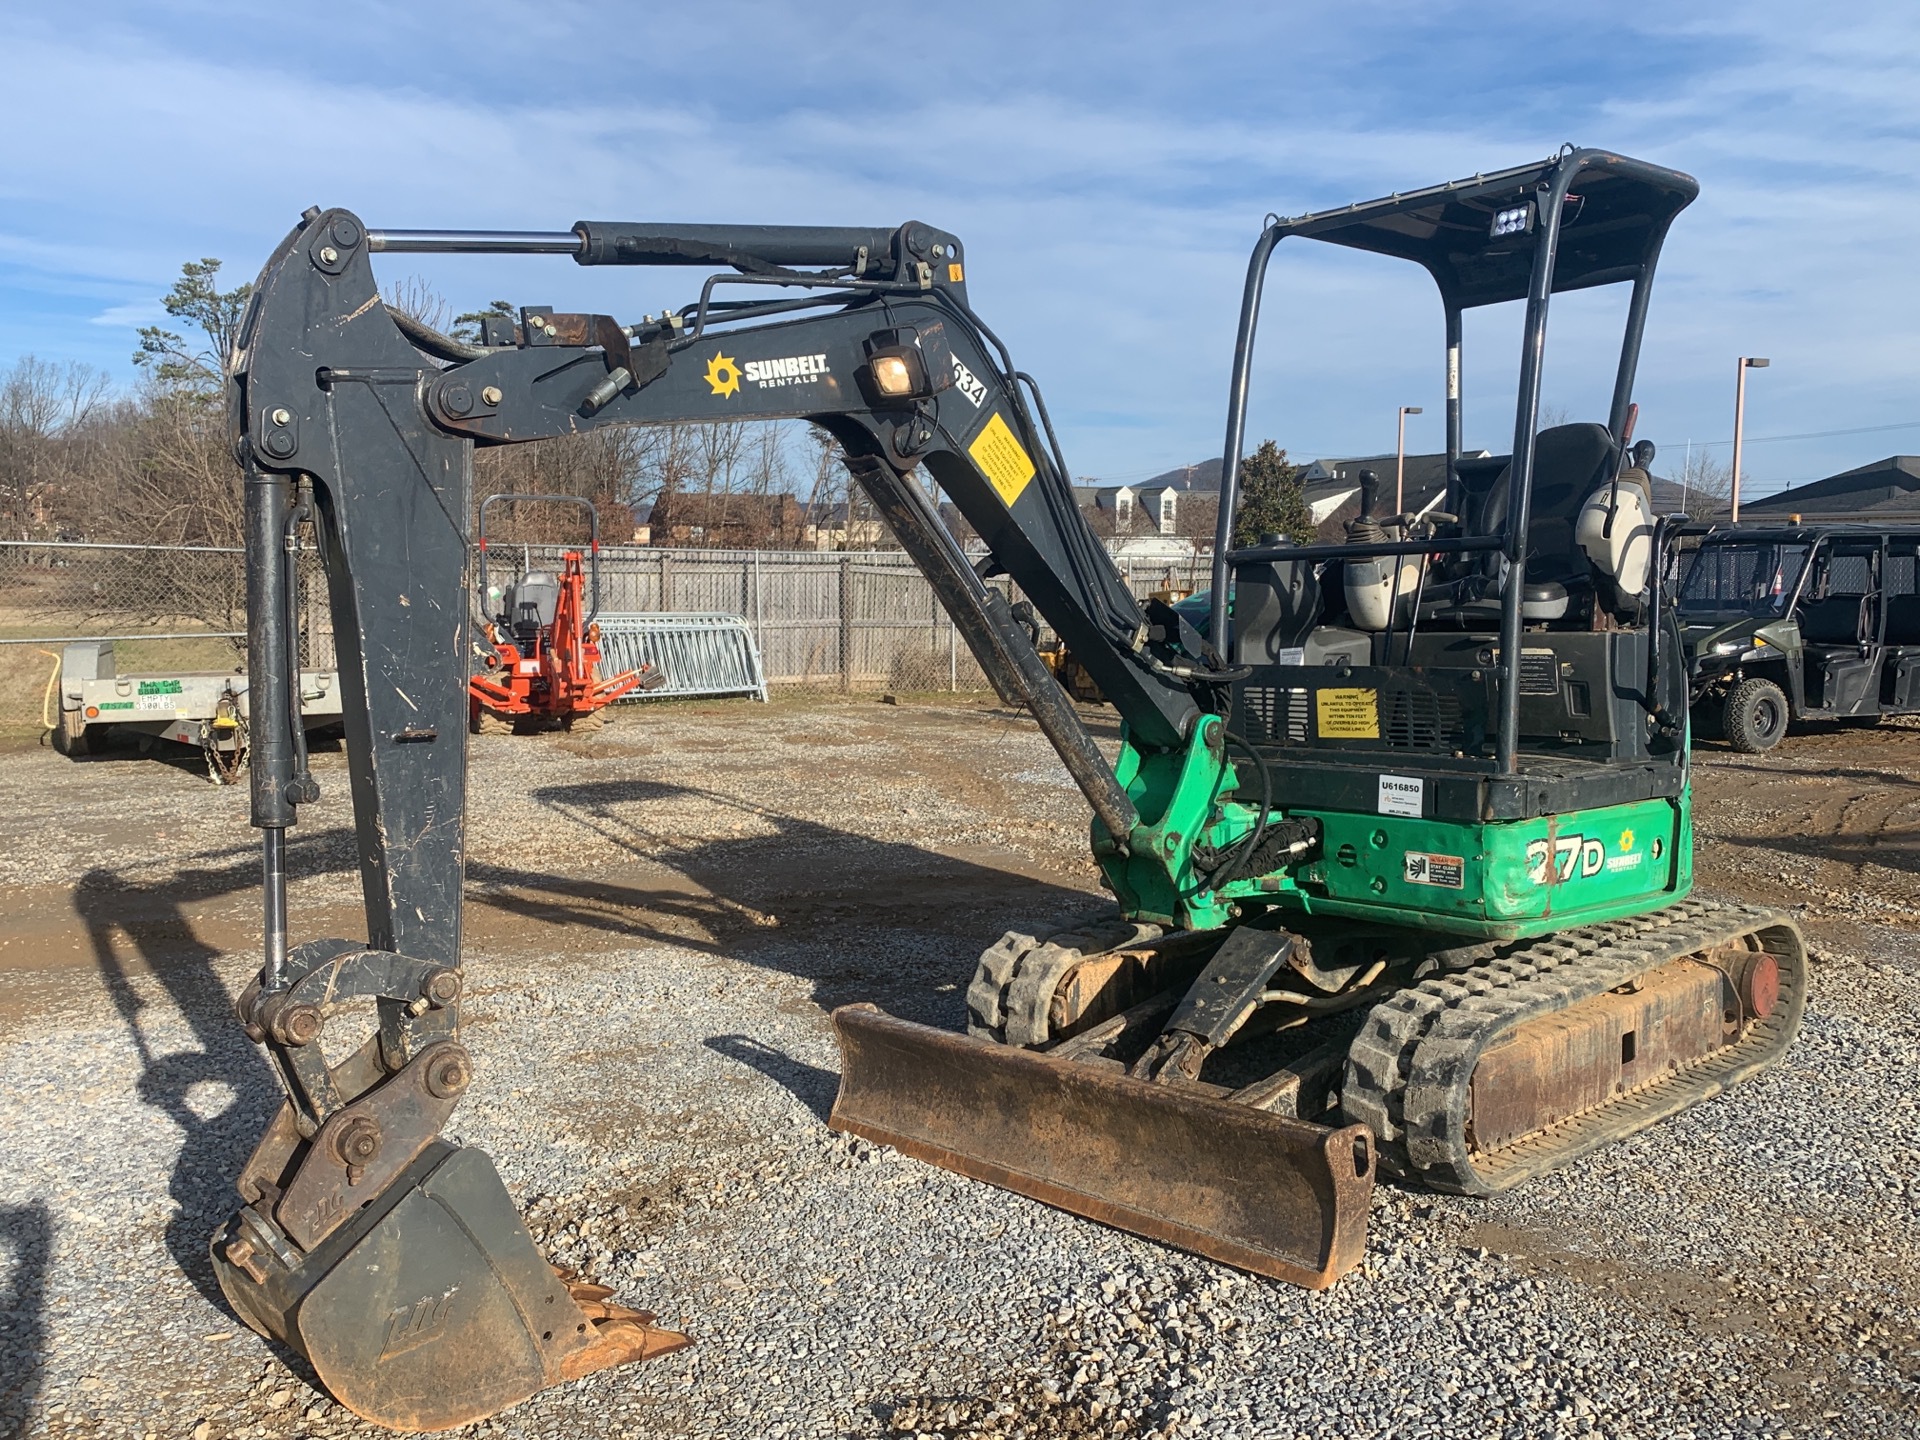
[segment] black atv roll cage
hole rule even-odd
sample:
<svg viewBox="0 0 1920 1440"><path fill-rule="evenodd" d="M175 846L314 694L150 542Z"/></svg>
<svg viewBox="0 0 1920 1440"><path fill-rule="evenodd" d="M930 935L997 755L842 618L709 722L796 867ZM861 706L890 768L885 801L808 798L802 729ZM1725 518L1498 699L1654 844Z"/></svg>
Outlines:
<svg viewBox="0 0 1920 1440"><path fill-rule="evenodd" d="M1568 148L1542 162L1289 219L1270 217L1250 258L1232 367L1212 577L1212 635L1227 636L1232 570L1262 561L1353 556L1500 552L1511 576L1524 577L1548 306L1553 293L1627 282L1632 285L1608 420L1617 478L1629 435L1632 394L1657 258L1672 220L1698 195L1698 182L1684 173L1601 150ZM1500 533L1388 542L1343 546L1233 548L1233 530L1253 352L1266 271L1278 242L1294 235L1409 260L1424 266L1439 288L1445 316L1448 511L1459 513L1462 452L1461 366L1464 311L1524 297L1526 305L1505 522ZM1512 670L1521 651L1522 582L1503 586L1496 765L1502 775L1516 773L1520 694ZM1657 655L1660 630L1656 593L1649 645ZM1653 568L1656 591L1662 566Z"/></svg>

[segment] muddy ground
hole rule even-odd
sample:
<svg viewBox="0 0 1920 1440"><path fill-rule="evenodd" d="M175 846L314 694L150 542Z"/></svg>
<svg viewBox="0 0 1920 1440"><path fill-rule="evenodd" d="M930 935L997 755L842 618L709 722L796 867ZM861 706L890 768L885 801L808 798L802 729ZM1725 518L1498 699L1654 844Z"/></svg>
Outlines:
<svg viewBox="0 0 1920 1440"><path fill-rule="evenodd" d="M491 1426L500 1434L1114 1433L1198 1433L1497 1434L1912 1434L1919 1360L1920 1264L1910 1230L1920 1169L1920 727L1810 731L1763 758L1703 747L1695 772L1699 887L1710 895L1791 909L1817 957L1808 1034L1782 1071L1522 1196L1483 1204L1382 1189L1373 1262L1326 1297L1304 1297L901 1160L850 1149L821 1125L835 1082L828 1010L854 999L957 1029L974 953L1009 925L1063 920L1099 905L1080 799L1028 721L984 704L856 700L666 706L629 712L599 736L475 740L466 941L473 986L470 1038L482 1068L462 1133L491 1150L544 1238L702 1337L689 1355L542 1397ZM64 759L41 747L0 754L0 1068L14 1179L0 1213L9 1245L0 1422L55 1435L348 1435L357 1424L223 1309L201 1249L274 1096L262 1065L223 1014L255 962L258 868L242 790L213 788L197 756ZM361 933L342 755L315 764L326 791L293 844L295 939ZM1210 1316L1202 1340L1098 1339L1103 1307L1148 1314L1165 1294L1171 1335ZM1318 1398L1328 1361L1285 1378L1299 1340L1337 1356L1339 1401Z"/></svg>

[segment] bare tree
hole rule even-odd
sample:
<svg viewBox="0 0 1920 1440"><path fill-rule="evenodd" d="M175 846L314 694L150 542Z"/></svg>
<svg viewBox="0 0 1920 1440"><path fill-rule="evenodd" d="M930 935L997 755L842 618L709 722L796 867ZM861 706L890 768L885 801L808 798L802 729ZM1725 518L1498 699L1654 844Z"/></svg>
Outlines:
<svg viewBox="0 0 1920 1440"><path fill-rule="evenodd" d="M437 331L448 332L452 307L425 278L416 274L409 274L382 289L381 300L388 309L401 312Z"/></svg>
<svg viewBox="0 0 1920 1440"><path fill-rule="evenodd" d="M1707 447L1693 447L1685 453L1680 474L1674 478L1683 488L1683 501L1689 497L1702 497L1716 502L1730 499L1732 488L1732 473L1729 461L1716 458Z"/></svg>
<svg viewBox="0 0 1920 1440"><path fill-rule="evenodd" d="M108 394L108 376L76 361L61 365L28 354L0 373L0 503L4 503L9 534L20 539L40 538L59 528L61 489L73 487L83 477L92 425Z"/></svg>

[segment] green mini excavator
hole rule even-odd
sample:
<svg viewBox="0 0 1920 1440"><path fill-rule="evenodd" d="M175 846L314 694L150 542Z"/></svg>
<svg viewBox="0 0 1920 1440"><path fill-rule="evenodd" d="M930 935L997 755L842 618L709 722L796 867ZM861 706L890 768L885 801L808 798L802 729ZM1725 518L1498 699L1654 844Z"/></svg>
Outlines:
<svg viewBox="0 0 1920 1440"><path fill-rule="evenodd" d="M236 1008L288 1096L239 1177L239 1207L211 1245L221 1287L248 1324L300 1351L345 1405L396 1429L433 1429L477 1419L550 1385L685 1344L590 1281L546 1266L487 1156L440 1133L477 1074L462 1037L461 932L474 450L619 425L798 418L821 426L940 598L997 691L1029 708L1093 810L1092 849L1116 903L1059 932L1010 932L985 951L967 991L967 1034L912 1025L861 1005L835 1012L844 1072L831 1123L960 1172L1263 1274L1323 1286L1360 1261L1374 1175L1470 1194L1501 1190L1723 1090L1781 1055L1805 1005L1804 945L1784 916L1692 900L1686 673L1664 581L1673 517L1655 516L1631 395L1657 254L1672 219L1697 193L1689 176L1606 152L1570 149L1543 162L1267 225L1251 259L1234 363L1209 613L1135 599L1079 512L1039 392L972 307L959 237L920 222L888 228L581 223L559 232L379 231L340 208L306 213L261 273L231 366L233 434L246 474L253 823L263 831L264 965ZM1448 467L1443 501L1387 515L1370 480L1342 545L1230 544L1259 300L1274 247L1293 236L1415 261L1437 281L1446 319ZM294 944L287 909L287 831L315 794L297 718L294 538L306 522L320 542L337 648L368 933ZM529 305L457 340L381 303L371 259L391 253L555 255L581 265L706 267L696 300L638 323ZM1605 420L1537 428L1541 369L1551 296L1615 282L1630 287L1617 375ZM1525 301L1512 453L1472 456L1463 449L1459 357L1466 310ZM1015 584L1123 717L1117 761L1097 745L1016 617L1000 575ZM974 562L936 512L916 468L938 483L988 550Z"/></svg>
<svg viewBox="0 0 1920 1440"><path fill-rule="evenodd" d="M1499 1192L1721 1091L1781 1055L1805 1005L1805 946L1789 918L1690 899L1692 851L1685 661L1665 582L1677 517L1654 513L1647 441L1633 443L1633 388L1657 256L1671 221L1698 193L1691 177L1614 154L1570 148L1544 162L1268 224L1249 265L1230 390L1210 612L1150 605L1129 657L1173 651L1145 668L1163 684L1152 707L1110 688L1126 728L1112 779L1125 798L1096 809L1092 848L1118 909L1055 933L1012 931L984 953L968 993L968 1037L909 1025L864 1008L836 1015L845 1062L834 1123L941 1165L1265 1274L1321 1287L1360 1262L1372 1174L1470 1195ZM1231 543L1261 291L1276 246L1297 237L1415 262L1437 283L1445 319L1446 490L1418 513L1382 514L1376 476L1362 470L1344 544ZM1555 293L1616 284L1630 287L1610 406L1604 420L1537 428L1549 305ZM1525 302L1511 453L1467 453L1462 444L1461 360L1465 311ZM1121 656L1091 654L1071 644L1104 690Z"/></svg>

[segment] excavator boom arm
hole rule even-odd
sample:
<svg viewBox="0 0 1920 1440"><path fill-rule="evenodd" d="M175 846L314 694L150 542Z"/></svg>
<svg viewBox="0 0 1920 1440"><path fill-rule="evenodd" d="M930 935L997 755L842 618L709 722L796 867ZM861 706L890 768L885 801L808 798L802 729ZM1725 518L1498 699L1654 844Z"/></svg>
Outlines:
<svg viewBox="0 0 1920 1440"><path fill-rule="evenodd" d="M1214 787L1230 773L1217 747L1194 752L1222 689L1152 625L1081 517L1052 443L1005 351L968 308L958 240L920 224L887 231L590 225L558 237L369 231L355 215L312 210L278 248L260 278L231 364L231 428L244 471L253 699L252 821L264 834L265 952L261 975L237 1007L250 1036L267 1047L289 1097L241 1176L241 1209L213 1240L214 1267L236 1309L261 1331L299 1347L344 1404L396 1429L433 1429L485 1416L547 1385L686 1343L542 1265L486 1156L438 1138L472 1072L459 1038L473 451L608 426L766 419L809 419L836 436L852 473L939 594L999 691L1028 704L1095 811L1096 844L1114 861L1166 867L1155 838L1137 858L1142 814L1015 622L1003 596L968 562L913 470L923 466L1121 711L1136 752L1214 760ZM684 312L639 324L538 309L486 320L477 346L443 336L381 303L369 259L374 250L570 252L583 264L728 265ZM285 834L314 795L295 714L294 540L310 518L328 578L367 921L365 939L289 944ZM379 1029L338 1066L323 1058L318 1036L353 999L374 1000ZM727 280L765 286L746 302L713 299ZM571 1324L535 1324L524 1317L576 1311Z"/></svg>

